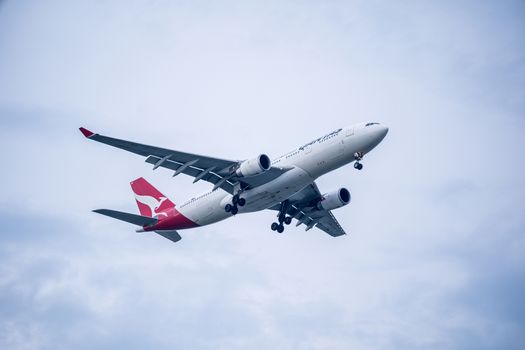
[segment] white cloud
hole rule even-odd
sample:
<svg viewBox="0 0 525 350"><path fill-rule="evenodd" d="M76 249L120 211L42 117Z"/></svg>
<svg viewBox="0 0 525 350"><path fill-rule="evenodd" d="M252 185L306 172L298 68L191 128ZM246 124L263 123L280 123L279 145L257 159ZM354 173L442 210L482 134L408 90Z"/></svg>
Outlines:
<svg viewBox="0 0 525 350"><path fill-rule="evenodd" d="M4 167L0 177L2 231L0 257L0 346L16 349L85 347L226 348L332 349L423 348L518 348L523 342L524 317L511 311L521 310L523 247L522 199L524 194L522 92L521 4L495 5L408 2L394 5L364 2L176 3L168 2L84 3L23 3L10 1L0 8L0 143ZM351 205L335 212L350 236L335 240L314 230L289 229L280 237L267 229L275 213L264 212L236 217L216 225L182 233L184 239L176 245L157 236L135 235L132 227L89 213L99 206L134 211L128 181L144 175L178 203L208 186L159 170L152 173L140 158L84 140L76 128L82 125L105 134L188 151L236 159L264 152L275 156L335 127L373 118L390 126L389 137L366 159L363 173L345 167L318 180L322 190L348 185L353 196Z"/></svg>

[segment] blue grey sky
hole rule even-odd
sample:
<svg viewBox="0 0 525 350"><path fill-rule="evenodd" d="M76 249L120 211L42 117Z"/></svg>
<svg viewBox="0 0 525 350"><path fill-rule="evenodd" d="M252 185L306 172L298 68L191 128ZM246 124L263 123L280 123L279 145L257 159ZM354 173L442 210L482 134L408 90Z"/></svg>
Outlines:
<svg viewBox="0 0 525 350"><path fill-rule="evenodd" d="M35 1L4 1L0 3L0 146L3 164L0 178L0 349L121 349L523 349L525 342L525 219L524 214L525 182L525 3L519 1ZM85 140L77 130L80 125L108 135L181 150L240 160L263 152L275 157L338 127L371 120L387 124L391 130L381 145L366 157L362 173L346 166L318 180L322 191L345 186L352 192L352 203L334 213L350 235L335 240L319 231L291 227L279 236L268 229L276 214L270 211L235 217L212 226L182 232L183 240L176 245L158 235L136 234L133 227L89 212L98 207L137 212L128 182L143 175L177 203L210 186L160 169L154 172L140 157Z"/></svg>

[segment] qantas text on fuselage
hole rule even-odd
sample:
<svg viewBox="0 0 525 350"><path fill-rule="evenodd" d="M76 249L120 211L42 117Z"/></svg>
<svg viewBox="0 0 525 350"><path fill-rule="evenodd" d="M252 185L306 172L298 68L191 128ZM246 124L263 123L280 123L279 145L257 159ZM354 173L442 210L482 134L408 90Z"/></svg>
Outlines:
<svg viewBox="0 0 525 350"><path fill-rule="evenodd" d="M177 206L142 177L130 182L141 215L106 209L97 209L95 212L140 226L138 232L153 231L175 242L181 239L177 231L194 227L207 225L223 220L239 213L247 213L268 209L277 211L277 220L270 225L271 229L280 233L295 219L296 226L305 225L306 230L316 227L334 237L345 235L344 231L335 218L331 211L350 203L350 193L344 186L322 194L315 183L317 178L333 170L353 162L355 169L362 170L362 158L382 141L388 132L387 127L375 122L369 122L338 129L312 141L272 161L265 153L243 161L229 160L200 155L137 143L96 134L84 128L79 129L89 139L110 145L145 157L145 161L153 165L153 169L164 167L174 171L173 176L185 174L194 178L194 182L207 181L213 185L210 190Z"/></svg>

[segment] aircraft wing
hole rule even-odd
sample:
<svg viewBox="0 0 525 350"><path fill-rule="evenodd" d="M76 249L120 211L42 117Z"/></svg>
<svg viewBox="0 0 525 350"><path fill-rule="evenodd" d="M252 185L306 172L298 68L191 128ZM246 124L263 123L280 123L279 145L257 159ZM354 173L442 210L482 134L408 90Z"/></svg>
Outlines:
<svg viewBox="0 0 525 350"><path fill-rule="evenodd" d="M314 182L288 199L284 209L287 214L297 219L296 227L302 224L306 225L306 230L317 227L331 236L336 237L347 234L346 233L332 213L331 211L324 210L320 210L317 208L317 204L321 197L321 194L316 184ZM280 210L283 204L269 208L272 210Z"/></svg>
<svg viewBox="0 0 525 350"><path fill-rule="evenodd" d="M234 187L238 182L245 188L253 188L273 180L288 170L276 167L272 167L268 170L258 175L247 177L236 176L235 171L241 162L239 161L216 158L147 145L101 135L90 131L84 128L79 128L83 135L89 139L115 147L146 157L145 161L153 165L153 170L159 167L167 168L175 171L173 177L181 173L194 177L194 182L202 180L212 183L215 189L220 188L232 194L234 193Z"/></svg>

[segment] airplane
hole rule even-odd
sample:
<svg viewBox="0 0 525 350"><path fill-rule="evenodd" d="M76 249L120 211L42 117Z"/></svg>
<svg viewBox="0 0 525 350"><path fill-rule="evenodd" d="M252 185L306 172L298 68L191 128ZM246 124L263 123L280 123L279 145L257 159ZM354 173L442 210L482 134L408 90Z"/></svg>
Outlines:
<svg viewBox="0 0 525 350"><path fill-rule="evenodd" d="M284 227L296 219L296 226L305 225L307 231L315 227L334 237L346 235L344 230L331 212L348 204L351 199L350 191L343 187L322 194L314 181L322 175L353 162L355 169L362 170L362 158L380 143L388 132L389 128L376 122L366 122L338 129L311 141L273 160L264 153L252 158L240 161L223 159L152 146L109 137L94 133L82 127L78 128L86 138L128 151L145 157L145 162L153 165L153 170L161 167L173 170L173 177L183 173L194 178L193 183L202 180L214 185L209 191L196 196L177 206L142 177L130 182L141 215L106 209L98 209L94 212L140 226L136 232L155 232L175 242L182 238L177 231L212 224L236 215L269 209L277 212L277 220L270 225L271 231L284 232Z"/></svg>

